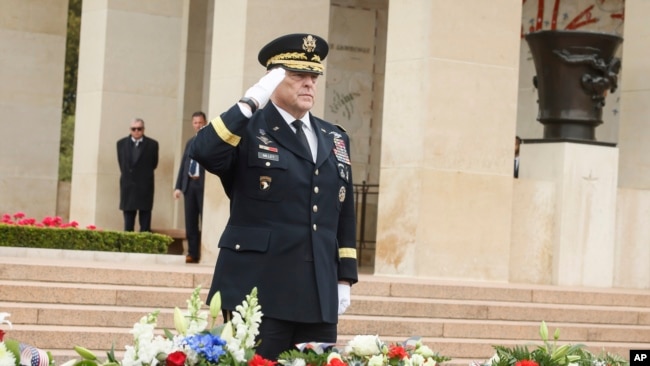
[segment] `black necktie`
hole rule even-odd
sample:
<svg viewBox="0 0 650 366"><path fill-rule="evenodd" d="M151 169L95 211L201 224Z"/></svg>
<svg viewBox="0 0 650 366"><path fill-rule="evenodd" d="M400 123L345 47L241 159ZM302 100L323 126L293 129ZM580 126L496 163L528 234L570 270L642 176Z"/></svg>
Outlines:
<svg viewBox="0 0 650 366"><path fill-rule="evenodd" d="M311 149L305 134L302 128L303 124L303 122L299 120L295 120L297 121L292 122L292 124L296 129L296 135L300 141L310 154L311 154Z"/></svg>
<svg viewBox="0 0 650 366"><path fill-rule="evenodd" d="M139 145L141 141L134 141L133 146L132 144L133 148L132 163L135 163L138 159L140 155L142 147L141 149L139 146Z"/></svg>

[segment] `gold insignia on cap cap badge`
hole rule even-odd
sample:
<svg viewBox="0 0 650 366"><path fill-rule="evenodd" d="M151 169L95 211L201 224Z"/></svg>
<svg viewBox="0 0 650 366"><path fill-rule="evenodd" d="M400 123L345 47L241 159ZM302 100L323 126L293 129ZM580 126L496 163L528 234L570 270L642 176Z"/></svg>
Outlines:
<svg viewBox="0 0 650 366"><path fill-rule="evenodd" d="M307 52L311 52L310 53L314 51L316 47L316 39L311 35L309 35L303 38L303 44L302 48Z"/></svg>

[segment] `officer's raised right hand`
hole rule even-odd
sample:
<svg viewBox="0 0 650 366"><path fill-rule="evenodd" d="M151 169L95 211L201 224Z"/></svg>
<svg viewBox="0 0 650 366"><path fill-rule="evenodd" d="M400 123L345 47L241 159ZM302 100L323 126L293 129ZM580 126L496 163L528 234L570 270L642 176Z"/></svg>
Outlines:
<svg viewBox="0 0 650 366"><path fill-rule="evenodd" d="M263 108L267 103L271 95L275 89L284 78L285 76L285 70L281 67L277 67L267 73L254 85L247 90L244 96L247 98L253 99L256 103L258 108Z"/></svg>

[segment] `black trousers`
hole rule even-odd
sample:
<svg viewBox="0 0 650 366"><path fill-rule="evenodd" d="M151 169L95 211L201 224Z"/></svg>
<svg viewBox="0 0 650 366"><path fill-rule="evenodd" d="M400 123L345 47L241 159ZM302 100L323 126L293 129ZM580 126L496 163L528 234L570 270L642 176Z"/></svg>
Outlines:
<svg viewBox="0 0 650 366"><path fill-rule="evenodd" d="M186 236L188 243L188 255L197 260L201 258L200 247L201 240L200 221L202 216L203 200L203 185L200 180L188 179L188 183L186 191L184 193L184 201L185 223Z"/></svg>
<svg viewBox="0 0 650 366"><path fill-rule="evenodd" d="M136 214L139 218L140 232L151 232L151 210L123 210L124 222L124 231L134 231L135 222Z"/></svg>
<svg viewBox="0 0 650 366"><path fill-rule="evenodd" d="M275 361L282 352L294 349L296 344L310 342L335 343L337 338L337 324L327 323L300 323L263 317L259 329L260 333L257 340L261 342L256 349L256 353L269 360Z"/></svg>

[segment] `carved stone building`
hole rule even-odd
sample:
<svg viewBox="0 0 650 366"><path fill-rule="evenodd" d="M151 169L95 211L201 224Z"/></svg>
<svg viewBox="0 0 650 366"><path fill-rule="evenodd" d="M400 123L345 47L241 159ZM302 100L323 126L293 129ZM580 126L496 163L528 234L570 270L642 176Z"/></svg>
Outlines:
<svg viewBox="0 0 650 366"><path fill-rule="evenodd" d="M153 227L182 227L182 207L171 195L185 140L191 136L191 113L202 109L211 119L231 105L264 73L257 61L257 52L268 40L286 33L303 32L319 34L329 41L330 50L314 113L346 127L352 138L354 181L380 184L379 194L368 206L376 242L373 270L379 274L451 279L610 287L650 288L650 234L644 230L650 211L650 125L645 120L650 108L650 66L647 61L645 14L650 14L650 3L644 0L580 0L576 1L510 0L391 0L246 0L83 0L73 173L69 218L106 229L120 229L122 220L118 205L118 170L114 143L128 134L129 121L136 116L146 120L146 133L160 142L153 220ZM54 214L57 203L57 165L65 44L67 0L24 0L0 2L0 37L4 51L0 61L0 130L2 134L0 173L0 212L24 211L35 217ZM514 135L533 140L541 137L542 126L536 121L537 97L532 81L535 71L523 34L542 29L575 29L613 33L624 37L619 89L607 97L602 126L597 129L597 140L613 143L609 146L570 143L522 144L520 179L512 179ZM208 177L204 221L203 262L212 263L217 253L216 243L227 217L228 202L216 177Z"/></svg>

